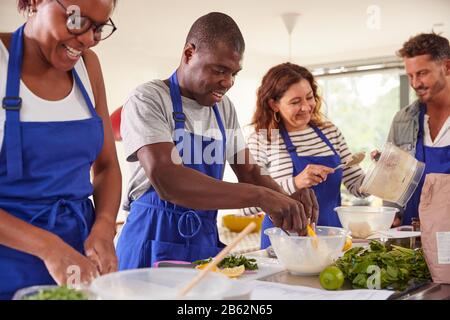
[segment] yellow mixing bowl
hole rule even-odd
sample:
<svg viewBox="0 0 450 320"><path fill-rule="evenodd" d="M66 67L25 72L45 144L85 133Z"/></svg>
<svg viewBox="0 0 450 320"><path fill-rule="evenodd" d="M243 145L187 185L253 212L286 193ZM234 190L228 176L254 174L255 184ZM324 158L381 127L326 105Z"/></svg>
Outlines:
<svg viewBox="0 0 450 320"><path fill-rule="evenodd" d="M255 222L257 226L256 227L253 232L258 232L261 228L262 222L264 218L264 214L261 214L249 216L240 216L233 214L229 214L222 217L223 225L229 229L230 231L237 232L241 232L246 226L252 222Z"/></svg>

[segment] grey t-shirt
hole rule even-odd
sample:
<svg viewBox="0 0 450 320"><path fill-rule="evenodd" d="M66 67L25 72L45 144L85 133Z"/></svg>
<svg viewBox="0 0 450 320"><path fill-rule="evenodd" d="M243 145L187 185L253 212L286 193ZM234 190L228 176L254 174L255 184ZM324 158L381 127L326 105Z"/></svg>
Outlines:
<svg viewBox="0 0 450 320"><path fill-rule="evenodd" d="M153 80L137 87L129 96L123 107L121 118L121 133L123 140L125 152L131 175L127 192L128 196L123 205L125 210L129 210L130 202L137 199L151 187L151 183L146 176L143 168L137 158L137 150L146 145L164 142L174 142L175 136L175 122L172 115L173 109L169 88L162 80ZM201 136L222 140L220 131L213 108L200 105L194 100L182 96L183 111L186 117L185 126L185 131ZM239 124L234 106L226 95L218 105L218 109L226 132L226 159L231 162L235 154L247 147Z"/></svg>

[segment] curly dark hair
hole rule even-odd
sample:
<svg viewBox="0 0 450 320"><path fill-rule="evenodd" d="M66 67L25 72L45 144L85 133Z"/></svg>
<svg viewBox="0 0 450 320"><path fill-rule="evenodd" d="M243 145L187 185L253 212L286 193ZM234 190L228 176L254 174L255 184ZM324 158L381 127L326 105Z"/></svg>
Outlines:
<svg viewBox="0 0 450 320"><path fill-rule="evenodd" d="M29 5L29 0L18 0L18 10L21 12L27 9ZM114 0L114 6L116 6L118 0Z"/></svg>
<svg viewBox="0 0 450 320"><path fill-rule="evenodd" d="M435 33L422 33L410 38L408 41L403 44L403 46L397 53L398 56L404 58L410 58L421 55L430 55L433 61L445 59L450 59L450 47L448 39L439 35Z"/></svg>
<svg viewBox="0 0 450 320"><path fill-rule="evenodd" d="M275 120L273 111L270 107L269 100L279 101L283 96L290 86L302 80L307 80L312 89L316 106L312 113L310 124L317 126L322 126L327 127L331 125L325 118L321 111L322 99L319 93L319 89L315 79L311 72L304 67L292 63L286 62L272 67L263 77L261 85L257 90L257 96L256 109L252 119L251 125L254 127L256 132L263 130L267 130L267 140L271 142L271 130L279 128L279 124Z"/></svg>

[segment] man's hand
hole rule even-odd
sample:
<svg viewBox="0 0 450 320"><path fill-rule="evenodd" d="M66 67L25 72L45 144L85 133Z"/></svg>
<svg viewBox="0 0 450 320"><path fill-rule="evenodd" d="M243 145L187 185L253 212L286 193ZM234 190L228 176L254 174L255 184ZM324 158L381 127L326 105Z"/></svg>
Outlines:
<svg viewBox="0 0 450 320"><path fill-rule="evenodd" d="M307 219L304 207L302 203L286 195L267 188L262 188L262 193L260 197L261 201L260 207L271 219L274 225L287 231L291 231L300 234L306 234Z"/></svg>
<svg viewBox="0 0 450 320"><path fill-rule="evenodd" d="M317 223L317 222L319 215L319 206L317 200L317 199L313 190L308 188L304 188L297 191L291 195L291 199L292 198L302 203L303 206L305 211L306 218L309 219L310 223Z"/></svg>

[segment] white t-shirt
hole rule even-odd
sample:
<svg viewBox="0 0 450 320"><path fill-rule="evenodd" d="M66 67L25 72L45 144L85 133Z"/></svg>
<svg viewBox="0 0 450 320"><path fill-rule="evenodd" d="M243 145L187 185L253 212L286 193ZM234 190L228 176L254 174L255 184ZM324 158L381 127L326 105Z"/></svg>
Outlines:
<svg viewBox="0 0 450 320"><path fill-rule="evenodd" d="M424 119L424 145L428 147L445 147L450 145L450 117L448 117L446 121L435 138L434 141L431 139L430 131L428 123L429 119L429 116L425 114Z"/></svg>
<svg viewBox="0 0 450 320"><path fill-rule="evenodd" d="M22 106L20 110L20 120L24 122L32 122L63 121L87 119L91 117L89 109L80 90L74 81L73 87L68 96L58 101L50 101L42 99L36 95L21 81L20 86L20 96L22 99ZM0 102L6 94L6 88L8 64L9 53L2 41L0 41ZM86 68L81 58L74 67L84 85L93 104L95 103L93 94ZM6 115L5 109L0 104L0 148L3 144L4 132L4 126Z"/></svg>

